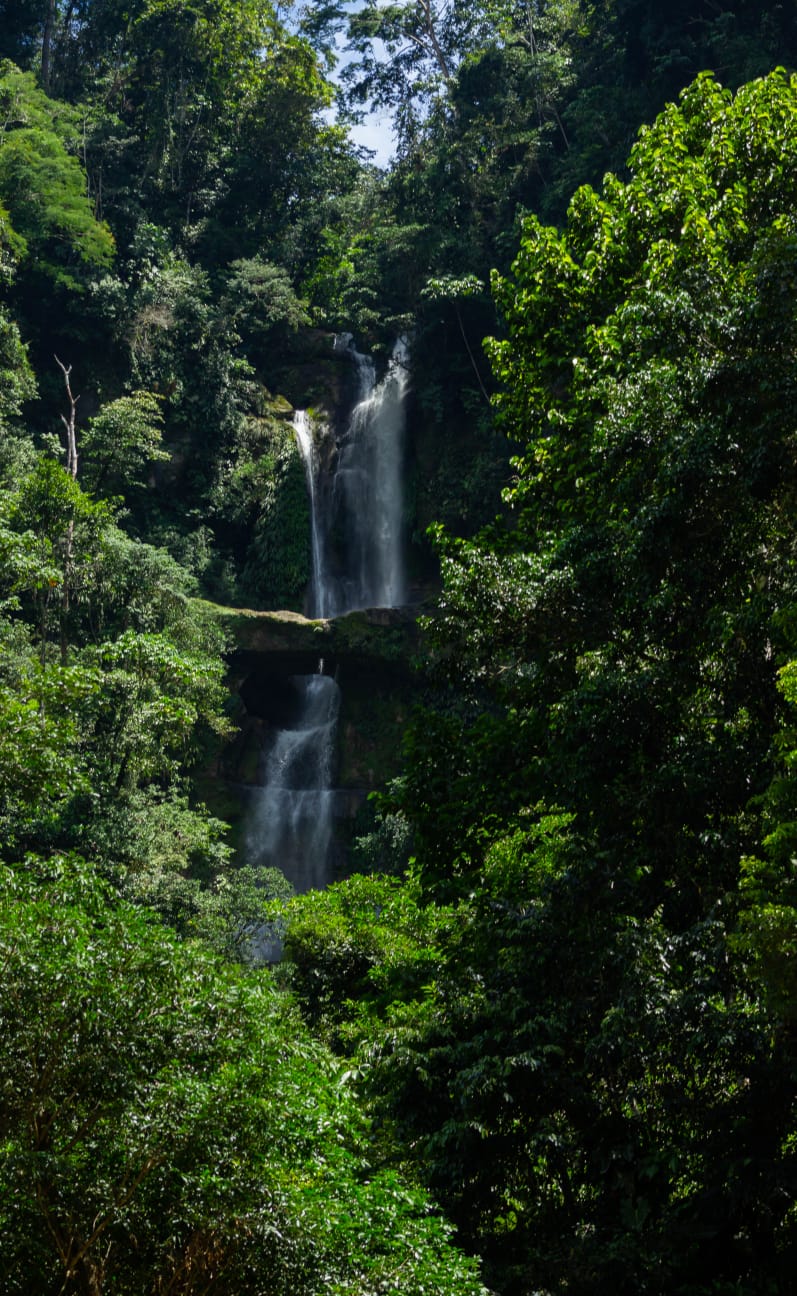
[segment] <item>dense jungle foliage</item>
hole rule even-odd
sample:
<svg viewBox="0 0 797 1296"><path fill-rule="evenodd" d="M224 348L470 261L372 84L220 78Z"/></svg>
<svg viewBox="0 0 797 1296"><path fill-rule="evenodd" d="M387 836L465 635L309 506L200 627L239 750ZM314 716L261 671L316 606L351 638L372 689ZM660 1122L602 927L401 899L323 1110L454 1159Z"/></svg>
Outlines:
<svg viewBox="0 0 797 1296"><path fill-rule="evenodd" d="M786 1296L797 1272L797 528L797 12L766 0L400 0L274 6L261 0L0 0L0 1294L395 1296ZM402 330L412 338L413 402L407 507L415 589L439 591L425 624L424 699L407 728L402 775L385 790L353 876L325 892L292 898L280 873L248 869L197 788L232 732L222 633L212 604L301 609L310 569L307 498L289 419L292 405L331 402L336 378L320 378L336 330L380 354ZM370 107L390 116L396 157L382 170L352 143L348 129ZM275 971L253 959L252 929L276 921L285 931L285 959Z"/></svg>

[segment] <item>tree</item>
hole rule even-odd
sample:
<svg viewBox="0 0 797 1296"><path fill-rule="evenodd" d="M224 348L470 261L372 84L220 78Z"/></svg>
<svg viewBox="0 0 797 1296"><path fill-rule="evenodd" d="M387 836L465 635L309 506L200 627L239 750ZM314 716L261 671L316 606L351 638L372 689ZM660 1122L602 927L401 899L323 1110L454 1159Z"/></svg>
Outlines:
<svg viewBox="0 0 797 1296"><path fill-rule="evenodd" d="M111 510L102 502L95 502L83 492L72 474L50 458L42 455L7 503L9 520L14 531L31 537L50 569L44 578L35 568L29 568L26 591L32 599L42 661L46 660L48 639L57 627L62 660L66 662L75 604L91 597L100 558L104 534L111 521ZM21 591L22 583L18 575L15 587Z"/></svg>
<svg viewBox="0 0 797 1296"><path fill-rule="evenodd" d="M445 588L431 630L441 676L452 684L438 713L424 713L412 730L401 806L413 826L423 896L438 902L458 897L464 919L421 1006L399 1007L369 1048L368 1093L417 1155L432 1186L505 1290L711 1292L726 1288L752 1293L783 1285L797 1245L789 1217L778 1206L788 1195L794 1055L782 1006L793 934L789 883L776 881L782 867L745 864L751 914L735 932L741 859L755 855L764 827L759 800L772 780L779 662L793 657L794 554L795 248L797 81L780 70L732 95L703 75L639 137L625 184L608 175L601 191L578 190L561 232L528 218L512 277L494 279L506 335L490 345L504 428L518 445L506 516L471 542L439 536Z"/></svg>
<svg viewBox="0 0 797 1296"><path fill-rule="evenodd" d="M86 192L86 178L75 151L80 132L80 113L50 99L37 87L33 76L5 63L0 68L0 102L3 108L3 129L0 138L0 198L7 207L17 238L19 251L35 259L36 270L56 285L79 291L86 273L109 266L114 254L114 241L108 226L96 219Z"/></svg>
<svg viewBox="0 0 797 1296"><path fill-rule="evenodd" d="M4 619L0 631L6 662L0 684L0 718L3 727L0 742L0 823L6 856L10 858L53 832L65 811L76 797L91 796L91 785L82 748L84 737L79 718L89 696L101 688L98 675L73 667L53 666L45 670L35 655L24 631Z"/></svg>
<svg viewBox="0 0 797 1296"><path fill-rule="evenodd" d="M168 461L170 455L161 448L163 418L160 399L152 392L138 391L107 403L91 421L80 442L85 465L84 473L92 493L115 493L133 491L142 485L141 472L155 463Z"/></svg>
<svg viewBox="0 0 797 1296"><path fill-rule="evenodd" d="M232 325L240 334L250 356L263 355L263 348L284 334L296 333L300 326L309 323L305 304L298 299L285 269L258 257L237 259L230 264L222 305L228 314Z"/></svg>
<svg viewBox="0 0 797 1296"><path fill-rule="evenodd" d="M528 759L520 779L532 796L543 794L585 814L600 834L622 821L633 825L647 862L660 857L667 872L682 846L688 859L712 815L720 822L748 799L768 746L774 693L773 609L793 596L784 507L793 489L786 448L794 380L790 360L795 324L788 289L794 236L790 208L796 179L790 132L794 87L782 73L730 96L703 77L640 138L626 186L609 176L602 197L585 188L576 193L563 235L530 219L512 280L495 286L509 338L492 346L504 426L522 447L506 497L514 517L475 546L445 542L441 640L478 695L485 688L522 717ZM727 842L716 883L735 865L739 843Z"/></svg>
<svg viewBox="0 0 797 1296"><path fill-rule="evenodd" d="M789 1053L793 1052L795 1008L795 951L797 947L797 891L794 862L794 846L797 829L797 807L795 803L795 754L794 709L797 704L797 665L791 660L779 670L778 687L787 705L781 727L775 736L777 763L772 782L762 799L763 815L761 853L743 858L740 878L741 908L738 931L734 940L734 948L748 966L766 1001L771 1007L781 1030L789 1039Z"/></svg>
<svg viewBox="0 0 797 1296"><path fill-rule="evenodd" d="M445 909L419 903L419 891L412 878L403 880L355 874L344 882L320 892L294 897L285 908L284 967L280 969L297 998L308 1021L328 1039L351 1051L370 1013L382 1018L397 1001L421 996L439 962L441 945L456 919ZM363 1031L366 1039L372 1041L373 1023Z"/></svg>
<svg viewBox="0 0 797 1296"><path fill-rule="evenodd" d="M245 978L195 945L178 943L146 915L114 901L80 861L29 861L28 876L3 871L0 895L0 963L3 968L0 1193L6 1291L11 1295L58 1285L63 1292L99 1296L104 1292L207 1291L297 1296L333 1291L358 1296L377 1289L412 1296L483 1296L474 1267L448 1245L447 1231L420 1192L368 1167L362 1118L334 1063L301 1030L289 1007L263 975Z"/></svg>
<svg viewBox="0 0 797 1296"><path fill-rule="evenodd" d="M22 342L17 324L12 320L4 309L0 308L0 432L2 439L0 453L0 472L4 478L10 464L13 443L21 432L21 415L23 404L36 396L36 385L26 348Z"/></svg>
<svg viewBox="0 0 797 1296"><path fill-rule="evenodd" d="M119 881L130 871L129 892L158 902L174 922L186 922L210 903L209 892L229 870L229 851L220 840L225 828L200 806L189 806L183 788L184 769L226 732L220 635L190 595L195 589L191 578L167 553L129 539L115 524L109 505L91 500L72 475L42 455L17 489L0 497L0 555L3 561L2 633L9 649L7 668L0 677L0 706L4 719L0 808L7 858L19 860L27 849L44 849L55 841L63 848L89 848L106 874ZM158 857L149 844L157 832L164 841L171 832L174 844Z"/></svg>
<svg viewBox="0 0 797 1296"><path fill-rule="evenodd" d="M229 729L221 711L224 697L222 661L210 661L205 654L182 650L163 635L142 633L128 629L114 640L86 650L84 660L102 670L103 692L91 720L92 755L98 786L120 789L171 778L200 751L203 730L223 734Z"/></svg>

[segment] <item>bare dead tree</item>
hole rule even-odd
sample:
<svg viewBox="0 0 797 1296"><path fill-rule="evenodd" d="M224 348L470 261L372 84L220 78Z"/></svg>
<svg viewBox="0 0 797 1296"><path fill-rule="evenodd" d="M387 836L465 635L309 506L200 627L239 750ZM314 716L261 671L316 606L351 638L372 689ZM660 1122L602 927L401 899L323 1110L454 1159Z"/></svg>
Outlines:
<svg viewBox="0 0 797 1296"><path fill-rule="evenodd" d="M74 480L77 476L78 462L76 436L76 408L79 397L74 396L71 389L70 378L72 366L65 366L56 355L55 359L64 376L65 384L69 406L69 417L62 414L61 418L67 433L67 457L66 468Z"/></svg>
<svg viewBox="0 0 797 1296"><path fill-rule="evenodd" d="M64 548L64 570L61 600L61 617L60 650L62 663L66 664L68 653L68 640L67 625L70 607L70 589L74 543L74 518L71 518L68 524ZM77 478L78 461L76 433L76 409L79 398L74 396L71 387L70 378L72 367L64 365L56 355L55 359L64 376L67 397L69 404L69 416L61 415L67 437L67 454L66 469L73 479Z"/></svg>

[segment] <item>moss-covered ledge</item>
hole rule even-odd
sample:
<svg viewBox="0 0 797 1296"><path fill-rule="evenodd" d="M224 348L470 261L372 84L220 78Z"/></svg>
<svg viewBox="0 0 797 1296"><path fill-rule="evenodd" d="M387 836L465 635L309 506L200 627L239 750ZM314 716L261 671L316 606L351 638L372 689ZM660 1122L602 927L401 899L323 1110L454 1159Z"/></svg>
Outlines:
<svg viewBox="0 0 797 1296"><path fill-rule="evenodd" d="M354 612L328 620L312 620L292 611L260 611L226 607L205 603L206 607L226 633L229 654L274 658L282 667L288 658L295 659L294 673L316 670L318 659L323 658L326 670L359 662L379 663L394 670L411 670L419 645L419 633L415 611L411 609L372 609Z"/></svg>

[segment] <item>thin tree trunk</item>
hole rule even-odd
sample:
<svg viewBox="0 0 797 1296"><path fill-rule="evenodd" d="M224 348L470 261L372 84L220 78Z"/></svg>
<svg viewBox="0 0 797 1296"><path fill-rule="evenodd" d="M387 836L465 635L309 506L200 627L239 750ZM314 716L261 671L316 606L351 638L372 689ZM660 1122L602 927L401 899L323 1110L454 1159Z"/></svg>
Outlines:
<svg viewBox="0 0 797 1296"><path fill-rule="evenodd" d="M65 549L63 586L61 603L60 652L62 664L66 664L68 655L67 621L70 608L70 584L72 560L74 544L74 518L68 524ZM56 355L55 360L63 372L70 410L69 417L61 416L67 435L67 457L66 468L73 479L77 478L78 461L76 437L76 408L79 397L74 396L71 389L70 378L72 366L65 366Z"/></svg>
<svg viewBox="0 0 797 1296"><path fill-rule="evenodd" d="M76 408L79 397L74 396L71 389L70 378L72 366L65 366L56 355L55 359L64 376L66 390L70 408L69 417L61 414L61 418L67 433L67 458L66 469L75 480L77 478L78 462L76 439Z"/></svg>
<svg viewBox="0 0 797 1296"><path fill-rule="evenodd" d="M408 39L414 44L426 52L431 48L432 53L446 83L450 85L452 78L447 60L438 40L435 28L435 17L432 11L431 0L420 0L420 7L424 17L424 25L427 39L423 40L412 32L405 33Z"/></svg>
<svg viewBox="0 0 797 1296"><path fill-rule="evenodd" d="M50 88L52 73L52 49L56 20L56 0L47 0L42 42L41 65L41 78L42 86L46 91Z"/></svg>
<svg viewBox="0 0 797 1296"><path fill-rule="evenodd" d="M488 404L490 403L490 398L483 381L470 345L468 339L458 304L454 302L457 319L463 340L473 369L483 395Z"/></svg>

